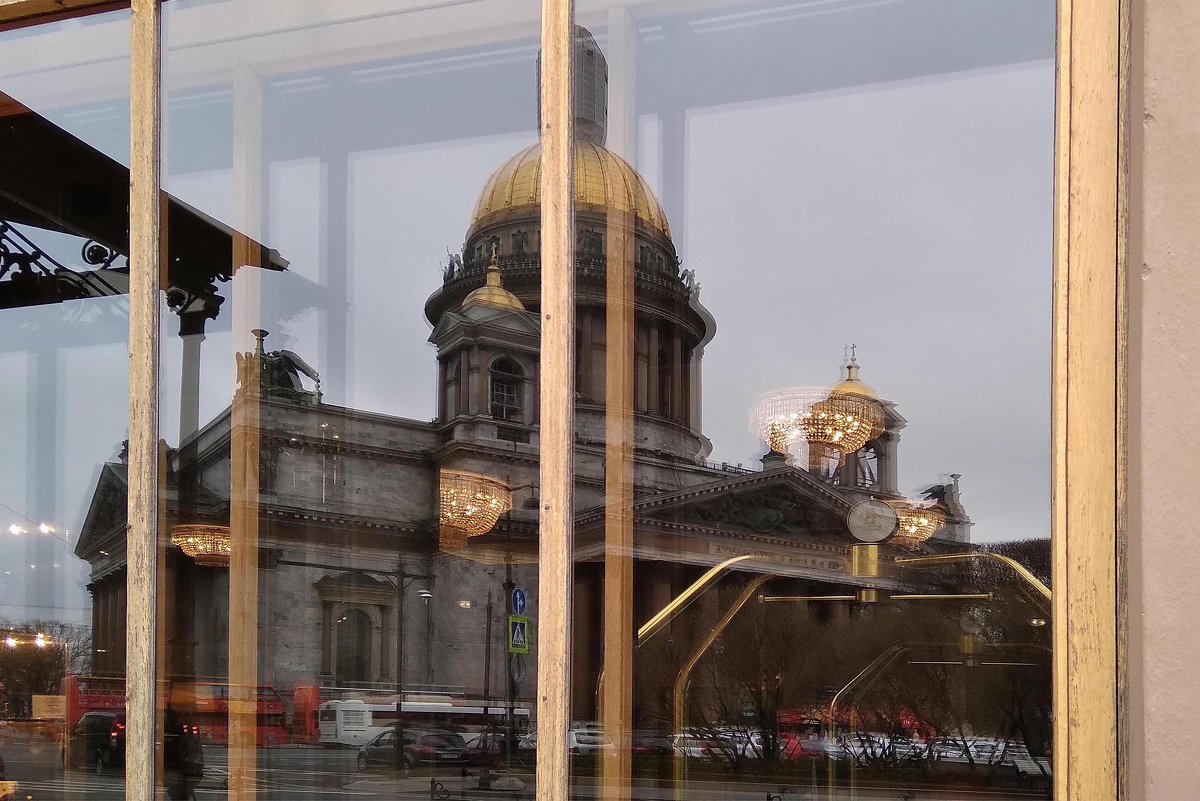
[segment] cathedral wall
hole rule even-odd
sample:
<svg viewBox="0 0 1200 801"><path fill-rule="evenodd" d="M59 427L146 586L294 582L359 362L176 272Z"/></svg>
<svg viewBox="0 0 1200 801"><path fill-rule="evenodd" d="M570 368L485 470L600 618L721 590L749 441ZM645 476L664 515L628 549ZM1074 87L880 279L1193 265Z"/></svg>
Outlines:
<svg viewBox="0 0 1200 801"><path fill-rule="evenodd" d="M659 452L687 460L699 459L705 454L706 441L683 425L661 416L640 413L635 415L634 430L635 447L642 451ZM577 442L604 444L608 439L606 432L606 416L604 408L576 404L575 429Z"/></svg>
<svg viewBox="0 0 1200 801"><path fill-rule="evenodd" d="M261 586L265 590L260 617L269 628L265 633L270 648L269 659L259 670L264 682L272 685L285 694L299 684L316 683L322 665L321 607L314 583L330 572L323 569L281 565L271 570L263 571ZM302 561L304 553L285 552L288 558Z"/></svg>
<svg viewBox="0 0 1200 801"><path fill-rule="evenodd" d="M433 557L433 599L429 602L433 628L431 684L444 685L472 696L485 695L492 698L506 698L507 644L507 615L508 593L503 586L506 576L504 564L481 564L451 553L440 553ZM513 584L526 590L529 605L526 613L536 629L538 606L537 564L512 565L511 571ZM518 692L520 698L532 697L536 686L536 651L532 650L530 654L522 658L525 675ZM492 604L490 650L488 646L487 628L489 591ZM490 687L484 687L485 678L489 680Z"/></svg>

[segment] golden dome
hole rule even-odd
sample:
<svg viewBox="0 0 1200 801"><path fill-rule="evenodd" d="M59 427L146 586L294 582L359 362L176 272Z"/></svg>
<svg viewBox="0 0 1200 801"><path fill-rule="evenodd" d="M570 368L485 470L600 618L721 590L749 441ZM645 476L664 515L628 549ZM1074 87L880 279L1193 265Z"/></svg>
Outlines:
<svg viewBox="0 0 1200 801"><path fill-rule="evenodd" d="M601 145L577 138L575 145L574 178L576 212L606 213L610 210L635 213L638 222L670 239L670 231L665 213L648 185L631 165ZM519 212L531 211L540 205L540 165L541 147L539 143L516 154L492 174L478 199L467 236L468 240L483 226L503 220Z"/></svg>
<svg viewBox="0 0 1200 801"><path fill-rule="evenodd" d="M857 378L847 378L834 387L830 394L832 396L838 394L852 394L861 396L870 399L878 399L878 395L869 385Z"/></svg>
<svg viewBox="0 0 1200 801"><path fill-rule="evenodd" d="M840 394L848 394L857 395L877 401L879 397L873 389L859 378L860 367L856 360L856 356L852 354L848 362L844 365L847 375L830 393L830 397Z"/></svg>

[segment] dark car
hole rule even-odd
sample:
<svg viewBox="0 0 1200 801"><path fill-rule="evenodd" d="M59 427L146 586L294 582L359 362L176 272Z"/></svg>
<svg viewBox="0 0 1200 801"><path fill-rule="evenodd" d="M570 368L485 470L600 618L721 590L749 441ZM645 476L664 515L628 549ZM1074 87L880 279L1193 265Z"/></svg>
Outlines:
<svg viewBox="0 0 1200 801"><path fill-rule="evenodd" d="M653 731L635 731L633 735L632 750L634 755L670 755L672 751L672 742L669 734Z"/></svg>
<svg viewBox="0 0 1200 801"><path fill-rule="evenodd" d="M426 730L404 729L403 734L404 742L402 768L407 771L419 766L453 765L460 766L467 763L467 744L459 733L442 730ZM388 730L380 734L359 749L357 763L359 770L367 770L374 766L383 767L394 767L396 763L396 732Z"/></svg>
<svg viewBox="0 0 1200 801"><path fill-rule="evenodd" d="M125 754L125 715L114 712L92 712L83 715L69 733L64 749L64 765L69 768L92 767L98 775L111 767L123 766Z"/></svg>
<svg viewBox="0 0 1200 801"><path fill-rule="evenodd" d="M490 729L483 731L464 735L467 761L473 766L495 766L505 761L507 755L505 731ZM517 753L517 743L519 738L514 735L513 742L513 755Z"/></svg>

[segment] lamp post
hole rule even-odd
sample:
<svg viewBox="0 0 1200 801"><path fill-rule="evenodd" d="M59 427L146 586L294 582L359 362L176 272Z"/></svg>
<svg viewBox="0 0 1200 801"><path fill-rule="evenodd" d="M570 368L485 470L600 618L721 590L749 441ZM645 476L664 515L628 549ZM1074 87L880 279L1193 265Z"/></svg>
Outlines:
<svg viewBox="0 0 1200 801"><path fill-rule="evenodd" d="M506 765L511 768L515 735L514 714L514 708L516 692L516 684L513 672L513 662L514 656L507 644L508 635L506 633L506 677L505 749ZM506 622L513 613L512 604L512 595L516 585L512 579L511 562L506 560L505 580L502 585L505 594L506 616Z"/></svg>
<svg viewBox="0 0 1200 801"><path fill-rule="evenodd" d="M396 663L395 672L395 688L394 765L398 771L403 771L406 766L403 744L403 660L404 656L403 639L404 592L416 578L429 580L429 574L406 574L402 559L398 563L396 575L397 598L396 603L395 648ZM417 594L428 602L432 597L431 590L424 588Z"/></svg>

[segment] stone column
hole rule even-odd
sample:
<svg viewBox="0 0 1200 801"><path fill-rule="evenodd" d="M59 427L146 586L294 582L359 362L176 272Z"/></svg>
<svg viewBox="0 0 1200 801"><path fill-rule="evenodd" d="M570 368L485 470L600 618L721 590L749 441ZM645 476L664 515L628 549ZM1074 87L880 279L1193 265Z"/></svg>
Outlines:
<svg viewBox="0 0 1200 801"><path fill-rule="evenodd" d="M467 349L463 349L460 354L458 367L459 371L457 391L458 395L457 414L471 414L470 397L470 383L469 379L470 369L470 353Z"/></svg>
<svg viewBox="0 0 1200 801"><path fill-rule="evenodd" d="M683 352L681 335L677 329L672 336L671 345L672 349L671 362L672 373L671 380L671 397L670 402L672 418L681 421L686 419L683 390Z"/></svg>
<svg viewBox="0 0 1200 801"><path fill-rule="evenodd" d="M320 636L321 640L321 673L327 675L333 674L332 663L332 603L322 600L321 605Z"/></svg>
<svg viewBox="0 0 1200 801"><path fill-rule="evenodd" d="M437 401L436 407L438 419L444 423L448 418L447 407L447 387L448 375L447 364L444 359L438 359L438 368Z"/></svg>
<svg viewBox="0 0 1200 801"><path fill-rule="evenodd" d="M584 310L579 316L578 346L577 351L580 363L580 368L577 372L579 378L576 390L578 397L587 400L599 400L593 394L594 390L593 373L593 350L592 315Z"/></svg>
<svg viewBox="0 0 1200 801"><path fill-rule="evenodd" d="M476 414L490 414L489 379L489 371L490 351L485 348L478 348L477 353L478 366L477 371L477 385L478 403L475 409Z"/></svg>
<svg viewBox="0 0 1200 801"><path fill-rule="evenodd" d="M660 403L659 392L660 382L659 378L661 367L659 357L659 333L657 324L653 324L649 329L648 363L649 371L647 391L648 403L648 411L655 412L660 411Z"/></svg>

